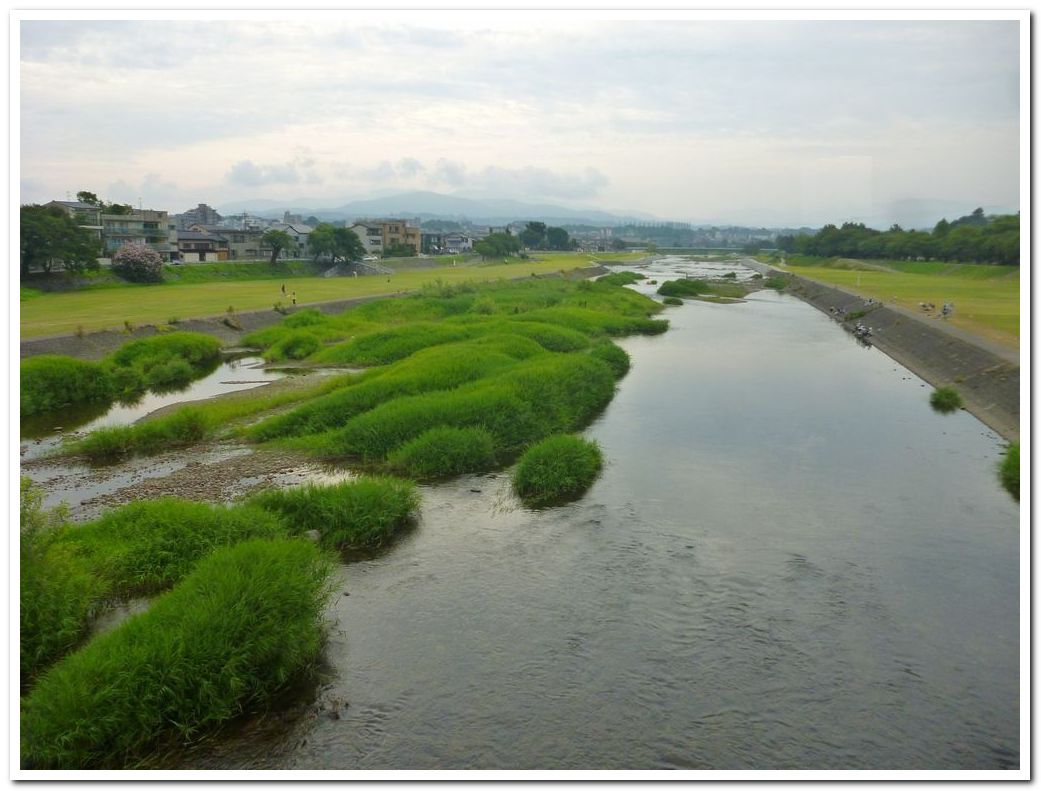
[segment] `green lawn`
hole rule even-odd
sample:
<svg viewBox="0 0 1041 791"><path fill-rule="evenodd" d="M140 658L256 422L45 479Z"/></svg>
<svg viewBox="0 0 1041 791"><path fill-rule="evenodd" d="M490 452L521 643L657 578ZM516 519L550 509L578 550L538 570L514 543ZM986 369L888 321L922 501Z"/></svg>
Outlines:
<svg viewBox="0 0 1041 791"><path fill-rule="evenodd" d="M935 304L938 312L944 302L953 302L956 309L949 323L1012 348L1018 348L1020 331L1020 271L1018 267L957 264L938 262L865 262L876 268L880 264L888 269L856 269L850 266L857 263L844 258L833 262L817 259L814 263L835 264L806 266L790 259L786 268L795 274L841 287L852 292L917 311L921 302Z"/></svg>
<svg viewBox="0 0 1041 791"><path fill-rule="evenodd" d="M290 303L282 296L278 279L263 279L135 286L35 295L21 302L21 338L124 327L124 321L136 326L166 323L170 318L184 319L225 314L230 306L237 312L272 309L276 302ZM590 265L592 256L575 253L548 253L529 260L513 259L511 263L473 266L449 266L397 272L389 276L369 276L344 278L298 277L286 280L287 291L296 291L298 305L411 291L436 280L452 282L517 278L532 274L543 274ZM634 254L609 255L597 254L597 260L607 262L634 260L642 256Z"/></svg>

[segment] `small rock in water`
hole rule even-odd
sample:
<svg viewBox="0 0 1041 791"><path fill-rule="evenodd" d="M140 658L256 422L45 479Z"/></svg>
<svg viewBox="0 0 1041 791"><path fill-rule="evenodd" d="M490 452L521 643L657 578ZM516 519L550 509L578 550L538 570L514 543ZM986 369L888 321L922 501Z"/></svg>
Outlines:
<svg viewBox="0 0 1041 791"><path fill-rule="evenodd" d="M304 532L304 536L315 543L320 543L321 537L319 530L309 530Z"/></svg>
<svg viewBox="0 0 1041 791"><path fill-rule="evenodd" d="M481 493L482 490L480 489L472 488L469 490L473 493Z"/></svg>

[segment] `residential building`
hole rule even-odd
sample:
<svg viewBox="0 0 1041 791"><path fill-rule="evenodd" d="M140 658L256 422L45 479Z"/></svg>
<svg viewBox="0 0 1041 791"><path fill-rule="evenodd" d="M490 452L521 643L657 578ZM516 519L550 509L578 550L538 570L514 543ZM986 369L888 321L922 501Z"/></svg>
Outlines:
<svg viewBox="0 0 1041 791"><path fill-rule="evenodd" d="M436 255L443 252L444 232L434 232L422 231L421 236L421 252L425 254L431 254Z"/></svg>
<svg viewBox="0 0 1041 791"><path fill-rule="evenodd" d="M177 248L176 243L176 223L172 222L167 212L162 210L142 210L133 210L130 214L101 214L102 231L101 236L104 247L104 255L109 258L122 247L128 244L147 245L160 254L165 261L170 261Z"/></svg>
<svg viewBox="0 0 1041 791"><path fill-rule="evenodd" d="M81 227L90 230L95 237L100 240L102 236L101 207L96 205L75 201L59 201L55 200L50 202L45 206L56 206L67 212L76 222Z"/></svg>
<svg viewBox="0 0 1041 791"><path fill-rule="evenodd" d="M293 246L282 250L279 257L283 259L300 258L310 257L309 236L314 228L300 223L292 223L274 222L270 227L271 229L285 231L293 241ZM271 249L262 247L262 252L266 250L266 255L270 257Z"/></svg>
<svg viewBox="0 0 1041 791"><path fill-rule="evenodd" d="M225 261L230 257L229 239L222 234L216 233L197 225L191 230L178 230L177 235L177 252L180 260L186 263Z"/></svg>
<svg viewBox="0 0 1041 791"><path fill-rule="evenodd" d="M257 228L223 228L217 229L207 228L211 232L218 232L228 240L228 246L229 258L233 260L256 260L270 257L270 248L263 254L261 242L264 230Z"/></svg>
<svg viewBox="0 0 1041 791"><path fill-rule="evenodd" d="M363 220L356 223L379 228L383 251L394 244L406 244L411 245L417 254L422 250L422 244L421 231L418 222L401 219L379 219L375 220Z"/></svg>
<svg viewBox="0 0 1041 791"><path fill-rule="evenodd" d="M200 204L195 208L175 216L178 229L183 230L189 229L195 225L207 225L214 226L219 224L223 218L217 211L205 204Z"/></svg>
<svg viewBox="0 0 1041 791"><path fill-rule="evenodd" d="M367 255L373 255L382 256L383 252L383 239L380 227L376 224L357 223L349 227L358 237L365 249Z"/></svg>
<svg viewBox="0 0 1041 791"><path fill-rule="evenodd" d="M447 254L457 254L472 251L474 239L467 234L455 233L447 233L443 237L442 251Z"/></svg>

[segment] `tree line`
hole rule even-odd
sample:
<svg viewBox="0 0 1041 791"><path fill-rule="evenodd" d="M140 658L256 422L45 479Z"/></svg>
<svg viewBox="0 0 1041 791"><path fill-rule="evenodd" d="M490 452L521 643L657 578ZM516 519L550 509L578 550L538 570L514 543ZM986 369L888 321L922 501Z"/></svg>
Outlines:
<svg viewBox="0 0 1041 791"><path fill-rule="evenodd" d="M981 207L969 214L949 222L942 218L931 231L906 230L895 224L886 231L869 228L863 224L848 222L838 227L833 224L826 225L814 234L783 235L776 238L776 247L784 252L829 257L911 260L923 259L969 263L988 263L1018 265L1020 261L1019 215L985 215Z"/></svg>

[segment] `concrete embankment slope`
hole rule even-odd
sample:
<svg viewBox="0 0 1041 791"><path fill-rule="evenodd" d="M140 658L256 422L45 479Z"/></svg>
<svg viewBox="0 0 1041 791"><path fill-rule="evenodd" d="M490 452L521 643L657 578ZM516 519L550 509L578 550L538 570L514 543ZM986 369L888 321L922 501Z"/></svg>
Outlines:
<svg viewBox="0 0 1041 791"><path fill-rule="evenodd" d="M871 328L870 343L934 386L953 386L960 394L967 410L1008 441L1018 441L1020 429L1020 367L1009 355L986 347L985 342L973 342L966 334L941 325L942 320L929 317L917 317L902 310L883 306L866 307L863 297L748 259L741 262L765 275L780 273L790 280L788 291L849 327L859 321ZM859 318L841 320L841 315L857 314L866 310Z"/></svg>

